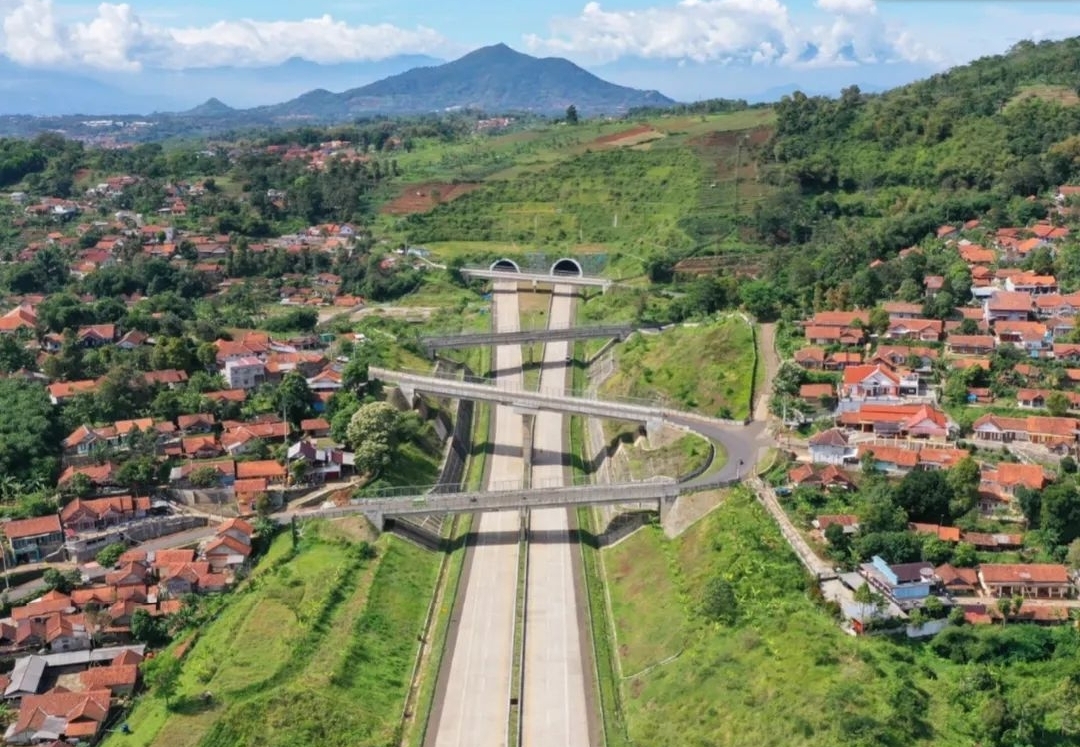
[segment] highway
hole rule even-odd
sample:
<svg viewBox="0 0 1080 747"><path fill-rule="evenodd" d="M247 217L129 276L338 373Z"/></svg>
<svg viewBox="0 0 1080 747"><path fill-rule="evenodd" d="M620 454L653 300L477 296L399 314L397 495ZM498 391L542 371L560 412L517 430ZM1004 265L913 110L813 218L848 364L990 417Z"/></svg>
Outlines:
<svg viewBox="0 0 1080 747"><path fill-rule="evenodd" d="M588 747L590 739L584 660L580 636L568 508L546 508L531 510L527 550L529 554L526 602L521 747L546 747L550 745ZM558 484L564 477L564 416L559 412L541 411L535 417L532 473L534 484ZM567 361L571 345L563 339L545 343L540 388L547 390L560 390L567 386ZM553 290L548 323L554 328L569 326L572 322L573 287L557 284Z"/></svg>
<svg viewBox="0 0 1080 747"><path fill-rule="evenodd" d="M449 673L436 717L434 747L506 747L508 734L517 581L520 511L481 512L475 531L477 544L471 549L470 564L458 626L449 657ZM523 419L509 407L496 406L493 419L495 448L488 460L490 484L522 479ZM519 328L519 308L516 283L499 281L494 284L493 311L496 332L513 332ZM508 345L495 348L495 370L509 372L495 384L522 387L522 358L520 345Z"/></svg>

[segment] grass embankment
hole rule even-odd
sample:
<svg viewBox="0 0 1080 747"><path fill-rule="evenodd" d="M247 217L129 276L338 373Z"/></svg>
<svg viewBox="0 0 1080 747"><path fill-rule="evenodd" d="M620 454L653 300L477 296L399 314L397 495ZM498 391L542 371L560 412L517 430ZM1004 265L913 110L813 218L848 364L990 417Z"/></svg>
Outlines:
<svg viewBox="0 0 1080 747"><path fill-rule="evenodd" d="M619 480L644 480L660 475L677 478L703 467L709 458L709 443L698 435L669 427L652 440L642 437L636 425L604 420L602 426L608 445L617 445L616 467ZM712 469L717 469L725 463L726 455L718 445Z"/></svg>
<svg viewBox="0 0 1080 747"><path fill-rule="evenodd" d="M143 695L127 720L133 734L112 734L105 742L106 747L161 747L318 744L327 745L395 745L417 642L438 565L437 556L388 535L379 541L377 559L365 562L355 550L355 540L333 524L308 524L296 556L288 560L290 537L279 537L250 584L227 604L220 616L207 626L187 657L172 711L160 699ZM197 697L205 691L213 692L213 703L204 707Z"/></svg>
<svg viewBox="0 0 1080 747"><path fill-rule="evenodd" d="M1079 672L1075 656L1080 637L1071 626L1051 631L1030 626L953 628L963 645L916 644L894 639L854 639L842 633L831 617L808 596L803 571L771 520L748 492L739 488L716 510L674 542L664 539L658 528L648 528L615 547L602 551L614 617L619 660L624 677L619 688L627 732L608 744L661 744L670 746L772 744L812 747L988 744L1068 744L1069 714L1077 702L1063 679ZM736 600L734 623L709 622L700 612L705 588L718 576L728 582ZM617 718L608 720L609 732L619 726ZM604 592L589 588L593 600Z"/></svg>
<svg viewBox="0 0 1080 747"><path fill-rule="evenodd" d="M616 351L617 372L601 387L602 394L643 399L656 399L674 406L714 416L742 419L749 415L755 356L753 332L740 317L731 316L696 326L675 327L657 335L635 335Z"/></svg>
<svg viewBox="0 0 1080 747"><path fill-rule="evenodd" d="M545 170L510 180L488 181L483 187L427 213L408 216L401 224L412 242L420 243L459 240L542 246L562 252L580 244L596 243L623 249L646 251L657 245L686 244L688 240L677 224L698 199L700 164L691 148L665 143L647 151L603 150L568 156Z"/></svg>
<svg viewBox="0 0 1080 747"><path fill-rule="evenodd" d="M629 747L625 718L620 691L619 661L618 654L613 648L615 638L604 581L604 575L601 556L595 541L596 531L594 509L584 507L577 509L582 565L586 586L587 610L593 649L593 656L602 730L604 737L604 747Z"/></svg>
<svg viewBox="0 0 1080 747"><path fill-rule="evenodd" d="M451 616L459 593L467 546L465 541L472 527L472 515L463 514L456 517L448 538L451 546L450 555L447 559L436 608L427 635L430 649L429 658L422 664L417 685L416 709L407 723L405 743L411 747L423 747L434 703L439 674L446 656Z"/></svg>

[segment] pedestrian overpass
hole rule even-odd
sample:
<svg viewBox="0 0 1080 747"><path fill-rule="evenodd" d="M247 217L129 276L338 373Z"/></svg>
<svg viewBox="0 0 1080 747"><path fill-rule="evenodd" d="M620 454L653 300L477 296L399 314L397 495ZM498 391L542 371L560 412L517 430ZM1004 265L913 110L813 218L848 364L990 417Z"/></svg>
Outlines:
<svg viewBox="0 0 1080 747"><path fill-rule="evenodd" d="M415 489L402 489L401 494L369 498L354 498L347 505L323 507L279 514L275 517L284 524L294 519L336 518L356 514L364 515L377 527L382 529L387 518L424 514L510 510L649 502L658 501L662 520L680 494L680 486L674 478L659 477L646 481L601 485L564 486L559 483L525 485L519 481L507 484L495 484L487 491L441 492L436 491L417 493Z"/></svg>

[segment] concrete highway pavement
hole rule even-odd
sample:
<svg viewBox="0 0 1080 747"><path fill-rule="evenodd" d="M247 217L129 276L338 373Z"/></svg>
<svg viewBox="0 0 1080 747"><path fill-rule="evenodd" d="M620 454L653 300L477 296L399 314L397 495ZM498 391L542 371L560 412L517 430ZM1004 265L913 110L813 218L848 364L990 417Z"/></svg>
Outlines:
<svg viewBox="0 0 1080 747"><path fill-rule="evenodd" d="M450 668L441 705L436 717L434 747L503 747L507 744L517 587L519 511L480 513L460 618L449 661ZM522 479L523 422L511 407L497 406L494 413L494 442L501 447L488 458L489 484ZM520 317L516 283L499 281L494 284L493 311L497 333L518 330ZM499 379L498 385L522 386L520 344L495 348L495 370L515 372Z"/></svg>
<svg viewBox="0 0 1080 747"><path fill-rule="evenodd" d="M587 747L590 743L584 659L578 627L579 621L575 591L574 567L567 509L550 508L531 510L526 619L524 678L522 713L522 747L545 747L552 745ZM565 477L563 414L541 410L535 417L533 441L533 484L553 484ZM551 392L567 387L567 358L571 351L568 341L550 341L545 344L540 387ZM573 305L572 286L555 285L548 317L551 327L568 326L572 321Z"/></svg>

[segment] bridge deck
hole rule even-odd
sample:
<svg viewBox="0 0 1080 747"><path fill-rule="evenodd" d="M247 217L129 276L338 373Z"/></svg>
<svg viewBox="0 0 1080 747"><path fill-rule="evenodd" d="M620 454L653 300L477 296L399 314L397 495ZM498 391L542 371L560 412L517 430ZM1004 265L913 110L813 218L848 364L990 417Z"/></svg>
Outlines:
<svg viewBox="0 0 1080 747"><path fill-rule="evenodd" d="M454 493L433 493L387 498L355 498L346 506L302 510L282 515L282 519L331 518L357 513L388 516L431 513L455 513L543 507L568 507L582 505L616 504L675 499L680 494L680 487L674 478L657 478L653 480L620 484L559 487L542 485L537 487Z"/></svg>
<svg viewBox="0 0 1080 747"><path fill-rule="evenodd" d="M426 337L421 339L421 344L429 350L470 347L488 345L521 344L545 341L575 340L614 337L623 339L637 328L632 325L603 325L579 327L553 328L507 332L468 333Z"/></svg>
<svg viewBox="0 0 1080 747"><path fill-rule="evenodd" d="M592 276L582 276L571 274L566 275L558 274L519 272L515 272L511 270L494 270L486 268L464 268L459 271L464 275L477 278L534 283L561 284L565 285L606 288L612 286L612 281L607 278Z"/></svg>
<svg viewBox="0 0 1080 747"><path fill-rule="evenodd" d="M746 424L728 421L666 407L659 404L620 402L575 395L561 391L533 391L484 383L391 370L377 367L369 367L369 378L387 382L395 382L405 391L420 392L459 399L486 401L527 410L548 410L584 416L621 420L646 424L666 422L685 426L692 429L698 424L711 430L722 429L735 433L735 429L741 429Z"/></svg>

